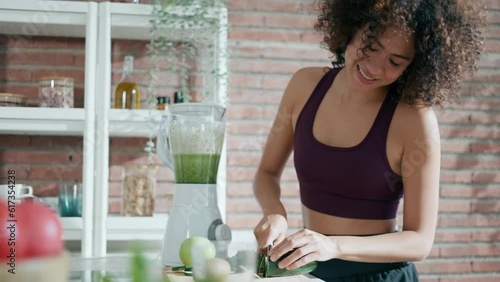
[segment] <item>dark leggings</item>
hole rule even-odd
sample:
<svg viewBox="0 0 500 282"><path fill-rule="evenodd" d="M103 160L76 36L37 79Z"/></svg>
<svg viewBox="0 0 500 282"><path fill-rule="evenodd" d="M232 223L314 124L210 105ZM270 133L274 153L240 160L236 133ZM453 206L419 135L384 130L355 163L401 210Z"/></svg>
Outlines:
<svg viewBox="0 0 500 282"><path fill-rule="evenodd" d="M417 272L413 263L409 262L387 263L375 263L355 262L335 259L323 262L318 262L318 266L311 274L327 282L414 282L419 281Z"/></svg>

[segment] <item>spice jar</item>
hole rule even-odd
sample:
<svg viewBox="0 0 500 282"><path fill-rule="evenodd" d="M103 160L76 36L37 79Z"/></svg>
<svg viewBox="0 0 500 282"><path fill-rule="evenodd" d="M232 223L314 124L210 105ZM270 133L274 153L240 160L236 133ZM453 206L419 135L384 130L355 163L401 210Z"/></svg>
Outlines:
<svg viewBox="0 0 500 282"><path fill-rule="evenodd" d="M131 165L125 165L124 169L123 188L123 194L122 215L129 216L152 216L154 211L156 184L156 177L157 165L149 164L133 164Z"/></svg>
<svg viewBox="0 0 500 282"><path fill-rule="evenodd" d="M157 97L157 109L160 110L165 110L170 104L170 97L162 96L161 97Z"/></svg>
<svg viewBox="0 0 500 282"><path fill-rule="evenodd" d="M74 107L74 82L73 78L67 77L43 77L39 79L39 99L40 107L72 108Z"/></svg>

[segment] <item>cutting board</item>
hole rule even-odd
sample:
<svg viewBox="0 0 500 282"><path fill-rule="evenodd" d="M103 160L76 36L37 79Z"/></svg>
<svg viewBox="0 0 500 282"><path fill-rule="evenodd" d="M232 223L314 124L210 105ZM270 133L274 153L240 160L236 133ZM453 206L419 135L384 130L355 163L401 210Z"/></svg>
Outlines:
<svg viewBox="0 0 500 282"><path fill-rule="evenodd" d="M252 281L257 282L320 282L324 281L320 279L308 274L304 275L300 275L281 277L260 278L256 278ZM172 273L165 273L165 274L171 282L195 282L191 276L185 276L184 274ZM225 282L240 282L244 281L239 274L231 274L226 280Z"/></svg>

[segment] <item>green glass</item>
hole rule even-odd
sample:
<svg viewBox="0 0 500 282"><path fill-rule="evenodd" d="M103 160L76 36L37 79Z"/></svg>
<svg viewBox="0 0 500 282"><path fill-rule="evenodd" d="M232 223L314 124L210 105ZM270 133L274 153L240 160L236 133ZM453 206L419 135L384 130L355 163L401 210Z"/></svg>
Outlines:
<svg viewBox="0 0 500 282"><path fill-rule="evenodd" d="M220 154L173 154L175 178L177 183L211 184L216 184L218 168L220 159Z"/></svg>

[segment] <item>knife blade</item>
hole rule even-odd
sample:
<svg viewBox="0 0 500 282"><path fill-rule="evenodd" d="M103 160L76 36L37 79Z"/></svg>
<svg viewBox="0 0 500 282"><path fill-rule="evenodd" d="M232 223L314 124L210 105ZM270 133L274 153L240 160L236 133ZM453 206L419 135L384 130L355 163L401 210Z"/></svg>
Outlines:
<svg viewBox="0 0 500 282"><path fill-rule="evenodd" d="M269 259L270 261L269 254L270 249L271 251L272 245L273 244L269 244L266 248L264 260L264 271L263 275L264 277L268 277L269 265Z"/></svg>

